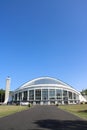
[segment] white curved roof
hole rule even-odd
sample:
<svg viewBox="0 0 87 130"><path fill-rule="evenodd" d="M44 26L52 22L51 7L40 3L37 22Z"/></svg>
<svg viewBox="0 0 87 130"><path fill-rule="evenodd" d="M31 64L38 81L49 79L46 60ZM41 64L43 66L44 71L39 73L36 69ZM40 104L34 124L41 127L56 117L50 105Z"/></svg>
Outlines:
<svg viewBox="0 0 87 130"><path fill-rule="evenodd" d="M37 78L30 81L24 84L20 87L17 89L16 90L16 91L19 90L31 87L33 86L33 87L37 86L35 87L40 86L57 86L55 87L61 86L62 88L71 89L74 91L76 91L78 94L79 92L74 89L74 88L69 85L65 83L60 80L54 79L56 78L46 77L39 77L41 78Z"/></svg>
<svg viewBox="0 0 87 130"><path fill-rule="evenodd" d="M54 78L48 77L39 77L41 78L37 78L26 83L21 86L20 88L22 88L26 86L36 85L47 84L53 84L60 85L58 84L62 85L66 85L65 86L67 85L61 81Z"/></svg>

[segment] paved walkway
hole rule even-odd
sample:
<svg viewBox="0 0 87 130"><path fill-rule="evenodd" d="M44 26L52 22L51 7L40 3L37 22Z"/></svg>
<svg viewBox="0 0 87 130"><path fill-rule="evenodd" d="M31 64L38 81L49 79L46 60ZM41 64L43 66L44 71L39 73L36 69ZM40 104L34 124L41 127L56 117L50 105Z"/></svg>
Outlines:
<svg viewBox="0 0 87 130"><path fill-rule="evenodd" d="M59 109L55 106L33 106L35 107L31 108L28 110L11 115L3 118L0 118L0 130L87 130L87 121L82 120L79 118L70 114Z"/></svg>

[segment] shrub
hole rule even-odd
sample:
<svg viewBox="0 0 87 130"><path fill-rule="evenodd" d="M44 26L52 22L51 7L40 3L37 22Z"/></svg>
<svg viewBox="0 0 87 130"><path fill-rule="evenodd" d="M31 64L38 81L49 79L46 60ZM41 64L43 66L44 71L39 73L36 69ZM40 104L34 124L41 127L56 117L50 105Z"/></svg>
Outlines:
<svg viewBox="0 0 87 130"><path fill-rule="evenodd" d="M29 102L28 107L31 107L31 104Z"/></svg>
<svg viewBox="0 0 87 130"><path fill-rule="evenodd" d="M56 104L56 106L59 106L59 104Z"/></svg>

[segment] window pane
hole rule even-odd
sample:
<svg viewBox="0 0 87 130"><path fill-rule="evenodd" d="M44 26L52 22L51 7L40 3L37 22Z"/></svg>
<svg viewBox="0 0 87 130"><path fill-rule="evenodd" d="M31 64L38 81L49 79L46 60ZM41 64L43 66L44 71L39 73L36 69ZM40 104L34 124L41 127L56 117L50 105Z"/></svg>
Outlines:
<svg viewBox="0 0 87 130"><path fill-rule="evenodd" d="M55 99L55 89L49 89L49 99Z"/></svg>
<svg viewBox="0 0 87 130"><path fill-rule="evenodd" d="M62 96L62 90L61 89L57 89L56 91L56 95L57 97Z"/></svg>
<svg viewBox="0 0 87 130"><path fill-rule="evenodd" d="M36 100L41 100L41 89L37 89L36 91L35 89L35 96Z"/></svg>
<svg viewBox="0 0 87 130"><path fill-rule="evenodd" d="M42 100L48 100L48 89L42 89Z"/></svg>
<svg viewBox="0 0 87 130"><path fill-rule="evenodd" d="M76 94L74 92L73 96L75 100L76 98Z"/></svg>
<svg viewBox="0 0 87 130"><path fill-rule="evenodd" d="M67 91L65 90L63 90L63 96L67 96Z"/></svg>
<svg viewBox="0 0 87 130"><path fill-rule="evenodd" d="M24 91L24 95L23 100L26 101L27 99L27 91Z"/></svg>
<svg viewBox="0 0 87 130"><path fill-rule="evenodd" d="M15 94L15 101L17 101L17 94Z"/></svg>
<svg viewBox="0 0 87 130"><path fill-rule="evenodd" d="M30 90L29 93L29 100L34 100L34 90Z"/></svg>
<svg viewBox="0 0 87 130"><path fill-rule="evenodd" d="M19 100L22 100L22 93L20 91L19 96Z"/></svg>
<svg viewBox="0 0 87 130"><path fill-rule="evenodd" d="M72 92L69 91L68 93L69 97L69 99L72 99Z"/></svg>
<svg viewBox="0 0 87 130"><path fill-rule="evenodd" d="M79 97L76 93L76 100L79 100Z"/></svg>

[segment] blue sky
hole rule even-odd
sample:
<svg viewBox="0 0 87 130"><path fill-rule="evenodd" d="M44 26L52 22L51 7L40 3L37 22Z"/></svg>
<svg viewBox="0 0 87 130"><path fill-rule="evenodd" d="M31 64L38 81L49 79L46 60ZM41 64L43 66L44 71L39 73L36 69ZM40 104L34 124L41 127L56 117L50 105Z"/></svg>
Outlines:
<svg viewBox="0 0 87 130"><path fill-rule="evenodd" d="M48 76L56 78L61 80L69 84L78 90L87 89L87 0L14 0L16 1L10 0L0 0L0 88L5 89L5 81L7 76L11 76L11 90L13 90L20 86L24 83L35 78L42 76Z"/></svg>

